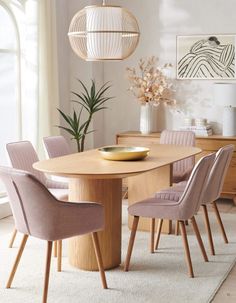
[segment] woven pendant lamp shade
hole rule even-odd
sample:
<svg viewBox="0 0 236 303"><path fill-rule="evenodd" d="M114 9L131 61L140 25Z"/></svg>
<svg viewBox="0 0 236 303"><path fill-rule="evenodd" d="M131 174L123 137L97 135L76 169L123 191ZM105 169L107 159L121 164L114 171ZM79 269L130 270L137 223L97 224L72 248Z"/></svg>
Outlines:
<svg viewBox="0 0 236 303"><path fill-rule="evenodd" d="M71 46L75 53L84 60L90 61L113 60L122 60L130 56L134 51L138 43L140 34L138 24L134 16L127 10L117 6L102 5L100 6L87 6L76 14L73 18L70 25L68 34Z"/></svg>

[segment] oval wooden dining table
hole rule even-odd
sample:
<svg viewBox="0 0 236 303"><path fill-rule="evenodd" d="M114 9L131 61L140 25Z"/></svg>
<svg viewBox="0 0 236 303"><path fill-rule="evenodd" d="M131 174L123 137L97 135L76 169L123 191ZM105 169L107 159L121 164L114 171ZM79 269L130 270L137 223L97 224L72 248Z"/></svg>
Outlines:
<svg viewBox="0 0 236 303"><path fill-rule="evenodd" d="M149 156L142 160L136 161L111 161L103 159L98 150L91 150L80 153L71 154L66 156L40 161L33 165L34 168L47 174L69 178L69 201L77 202L80 201L91 201L100 203L104 206L105 212L105 227L103 231L99 232L99 238L104 266L105 269L110 269L119 266L121 262L121 257L122 195L122 178L137 176L142 178L137 179L138 188L147 186L147 190L141 191L145 193L140 199L153 193L158 190L158 180L162 186L166 186L170 184L171 167L174 162L197 154L201 152L200 148L158 144L149 145L150 151ZM69 263L73 266L85 270L98 270L96 259L93 247L92 240L90 234L69 239L69 247L68 251ZM132 190L130 194L132 198Z"/></svg>

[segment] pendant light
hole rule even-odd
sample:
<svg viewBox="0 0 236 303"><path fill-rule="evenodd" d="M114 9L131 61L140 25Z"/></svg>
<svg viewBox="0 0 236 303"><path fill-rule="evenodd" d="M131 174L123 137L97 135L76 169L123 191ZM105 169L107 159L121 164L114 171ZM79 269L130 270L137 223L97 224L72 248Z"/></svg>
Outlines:
<svg viewBox="0 0 236 303"><path fill-rule="evenodd" d="M140 33L136 18L126 9L119 6L108 5L103 1L102 5L87 6L76 14L73 18L70 25L68 34L71 46L75 53L84 60L91 61L114 60L121 60L125 59L131 55L138 45Z"/></svg>

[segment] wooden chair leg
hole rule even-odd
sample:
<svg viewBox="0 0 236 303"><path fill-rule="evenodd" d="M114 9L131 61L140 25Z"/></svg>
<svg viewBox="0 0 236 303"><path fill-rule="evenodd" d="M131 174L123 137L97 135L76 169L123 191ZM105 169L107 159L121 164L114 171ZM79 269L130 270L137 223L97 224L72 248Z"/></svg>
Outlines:
<svg viewBox="0 0 236 303"><path fill-rule="evenodd" d="M123 195L122 200L125 199L129 198L128 197L128 190L126 190Z"/></svg>
<svg viewBox="0 0 236 303"><path fill-rule="evenodd" d="M215 251L214 246L212 235L209 219L207 208L207 206L206 205L202 205L202 207L204 215L205 224L208 237L209 247L210 245L210 251L212 255L215 255Z"/></svg>
<svg viewBox="0 0 236 303"><path fill-rule="evenodd" d="M219 222L220 227L223 237L225 243L228 243L228 241L224 227L219 211L217 205L215 201L213 203L212 201L213 208L217 218L218 224Z"/></svg>
<svg viewBox="0 0 236 303"><path fill-rule="evenodd" d="M94 248L99 269L102 282L103 288L105 289L109 288L107 286L106 278L103 265L102 257L100 249L98 237L97 232L93 232L95 233L92 233L92 236Z"/></svg>
<svg viewBox="0 0 236 303"><path fill-rule="evenodd" d="M53 242L52 241L48 241L47 244L46 265L45 270L44 284L43 297L42 303L46 303L47 302L48 288L49 283L50 267L51 263L52 247Z"/></svg>
<svg viewBox="0 0 236 303"><path fill-rule="evenodd" d="M60 241L57 241L57 271L60 272L61 272L62 262L62 240L58 240Z"/></svg>
<svg viewBox="0 0 236 303"><path fill-rule="evenodd" d="M54 256L56 259L58 251L57 246L57 241L55 241L53 242L54 246Z"/></svg>
<svg viewBox="0 0 236 303"><path fill-rule="evenodd" d="M24 235L21 242L16 258L12 269L8 280L7 283L6 288L10 288L15 274L19 263L24 249L28 238L28 235Z"/></svg>
<svg viewBox="0 0 236 303"><path fill-rule="evenodd" d="M180 225L181 232L182 236L183 243L185 251L186 262L188 267L189 273L189 275L192 279L194 276L193 269L191 259L189 247L187 237L186 230L185 226L184 221L179 221Z"/></svg>
<svg viewBox="0 0 236 303"><path fill-rule="evenodd" d="M175 235L178 236L179 234L179 222L177 219L175 227Z"/></svg>
<svg viewBox="0 0 236 303"><path fill-rule="evenodd" d="M202 254L205 262L208 262L208 259L205 249L201 236L199 230L195 217L193 216L191 219L191 221L193 228L195 234Z"/></svg>
<svg viewBox="0 0 236 303"><path fill-rule="evenodd" d="M154 246L155 230L155 218L152 218L150 222L150 252L153 253L154 253Z"/></svg>
<svg viewBox="0 0 236 303"><path fill-rule="evenodd" d="M163 223L163 219L159 219L158 223L157 232L155 247L155 250L159 249L158 248L159 243L161 234L161 231Z"/></svg>
<svg viewBox="0 0 236 303"><path fill-rule="evenodd" d="M14 229L12 235L12 236L9 243L9 248L12 248L14 243L15 238L17 233L17 231L18 230Z"/></svg>
<svg viewBox="0 0 236 303"><path fill-rule="evenodd" d="M128 248L126 258L124 269L124 271L128 271L129 270L129 266L132 252L135 238L136 233L139 220L139 218L138 216L134 216L131 232L131 234L130 236Z"/></svg>

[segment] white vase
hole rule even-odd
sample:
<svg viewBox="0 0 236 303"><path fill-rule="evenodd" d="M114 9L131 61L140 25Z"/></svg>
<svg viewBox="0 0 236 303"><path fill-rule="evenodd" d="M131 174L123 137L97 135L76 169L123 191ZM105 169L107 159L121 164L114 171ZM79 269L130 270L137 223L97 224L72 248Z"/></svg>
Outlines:
<svg viewBox="0 0 236 303"><path fill-rule="evenodd" d="M147 134L151 133L152 129L152 105L148 103L141 105L140 110L140 132L143 134Z"/></svg>

